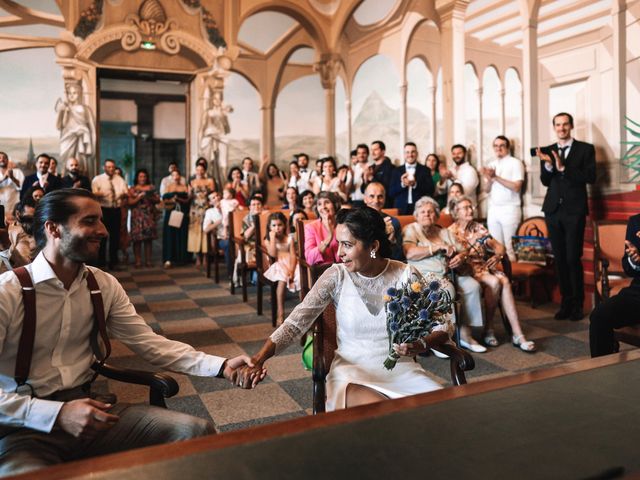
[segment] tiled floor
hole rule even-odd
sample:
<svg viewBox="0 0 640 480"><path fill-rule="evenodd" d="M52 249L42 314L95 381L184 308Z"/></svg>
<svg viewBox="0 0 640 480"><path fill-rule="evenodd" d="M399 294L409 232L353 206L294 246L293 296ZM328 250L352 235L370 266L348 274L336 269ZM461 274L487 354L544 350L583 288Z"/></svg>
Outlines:
<svg viewBox="0 0 640 480"><path fill-rule="evenodd" d="M164 270L160 268L124 271L116 274L138 311L154 330L170 338L188 343L205 352L227 357L244 353L255 354L271 331L268 289L265 290L265 315L257 316L255 308L255 288L251 292L248 303L243 303L239 292L231 296L226 284L217 285L193 266ZM220 432L309 414L312 402L310 373L302 368L299 346L292 346L280 356L268 361L269 377L254 390L233 389L225 380L174 375L180 384L180 394L168 402L170 408L212 420ZM578 322L556 321L552 318L555 306L551 304L534 309L521 302L518 308L527 337L536 341L539 351L533 355L520 352L508 343L499 320L495 322L498 338L505 343L485 354L475 355L476 368L466 376L472 382L550 366L588 356L588 319ZM108 387L118 395L120 401L138 402L147 401L144 388L109 381ZM152 369L121 344L115 344L110 363L122 366ZM450 383L448 362L434 357L419 360L435 379L445 385ZM287 303L289 311L297 304L297 297L291 295Z"/></svg>

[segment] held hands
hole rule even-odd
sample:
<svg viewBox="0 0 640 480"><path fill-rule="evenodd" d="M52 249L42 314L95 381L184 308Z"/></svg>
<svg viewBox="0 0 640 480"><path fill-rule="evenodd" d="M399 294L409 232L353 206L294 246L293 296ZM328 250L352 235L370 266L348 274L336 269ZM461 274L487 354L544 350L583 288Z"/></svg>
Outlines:
<svg viewBox="0 0 640 480"><path fill-rule="evenodd" d="M486 177L489 181L490 180L496 177L496 172L494 168L482 167L481 170L482 175Z"/></svg>
<svg viewBox="0 0 640 480"><path fill-rule="evenodd" d="M77 438L90 439L94 438L100 433L110 429L119 420L118 416L107 413L107 410L113 406L88 398L70 401L65 403L60 411L56 420L56 424L66 432Z"/></svg>
<svg viewBox="0 0 640 480"><path fill-rule="evenodd" d="M245 389L252 389L261 381L266 377L267 370L262 364L254 364L250 357L246 355L241 355L227 360L223 373L223 376L233 384Z"/></svg>
<svg viewBox="0 0 640 480"><path fill-rule="evenodd" d="M637 248L629 241L625 239L625 252L634 264L640 264L640 255Z"/></svg>

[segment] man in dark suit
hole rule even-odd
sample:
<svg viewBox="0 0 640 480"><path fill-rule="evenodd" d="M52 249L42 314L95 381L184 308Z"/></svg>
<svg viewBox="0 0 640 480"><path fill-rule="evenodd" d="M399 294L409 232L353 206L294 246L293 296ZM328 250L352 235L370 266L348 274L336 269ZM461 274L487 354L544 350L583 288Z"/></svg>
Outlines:
<svg viewBox="0 0 640 480"><path fill-rule="evenodd" d="M49 173L50 157L45 154L40 154L36 160L36 173L30 175L25 178L21 192L21 202L31 188L37 185L43 188L45 194L63 187L61 178L53 175Z"/></svg>
<svg viewBox="0 0 640 480"><path fill-rule="evenodd" d="M627 226L625 245L625 252L622 258L622 265L625 272L633 279L629 287L623 289L616 295L606 300L594 309L590 317L590 348L592 357L596 357L614 353L618 350L618 345L614 338L614 329L640 323L639 313L640 305L640 215L636 215L629 218Z"/></svg>
<svg viewBox="0 0 640 480"><path fill-rule="evenodd" d="M62 179L63 184L64 188L79 188L91 191L91 182L88 177L80 174L79 167L79 161L75 158L72 157L68 159L66 167L68 173Z"/></svg>
<svg viewBox="0 0 640 480"><path fill-rule="evenodd" d="M415 143L411 142L407 142L404 147L405 164L395 169L392 173L389 191L389 196L394 199L394 207L399 209L399 215L409 215L413 213L415 202L424 196L432 196L434 191L434 186L430 172L428 168L417 163L418 153Z"/></svg>
<svg viewBox="0 0 640 480"><path fill-rule="evenodd" d="M553 125L559 142L548 147L550 155L538 149L537 154L541 161L541 182L548 188L542 207L549 232L562 299L561 307L554 317L559 320L567 319L578 320L583 319L584 284L582 262L583 246L585 223L588 212L586 184L595 182L595 150L593 145L575 140L570 134L574 126L572 115L565 113L558 113L553 119Z"/></svg>

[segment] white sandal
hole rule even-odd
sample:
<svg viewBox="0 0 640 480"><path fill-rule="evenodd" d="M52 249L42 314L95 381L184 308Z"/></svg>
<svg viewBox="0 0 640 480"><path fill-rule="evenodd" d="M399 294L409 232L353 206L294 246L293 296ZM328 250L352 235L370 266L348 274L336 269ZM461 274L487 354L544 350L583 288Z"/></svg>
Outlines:
<svg viewBox="0 0 640 480"><path fill-rule="evenodd" d="M536 350L535 342L531 341L527 341L523 334L518 336L512 336L512 342L513 346L527 353L534 353Z"/></svg>

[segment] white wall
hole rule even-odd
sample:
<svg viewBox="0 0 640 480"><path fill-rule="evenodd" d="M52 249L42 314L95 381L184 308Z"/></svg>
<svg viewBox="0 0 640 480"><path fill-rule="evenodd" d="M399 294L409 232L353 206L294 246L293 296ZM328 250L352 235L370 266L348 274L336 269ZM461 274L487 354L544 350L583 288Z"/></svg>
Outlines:
<svg viewBox="0 0 640 480"><path fill-rule="evenodd" d="M100 102L100 121L113 121L137 123L137 108L135 102L131 100L101 99Z"/></svg>
<svg viewBox="0 0 640 480"><path fill-rule="evenodd" d="M175 102L160 102L154 106L154 131L153 136L157 139L186 139L186 104Z"/></svg>

